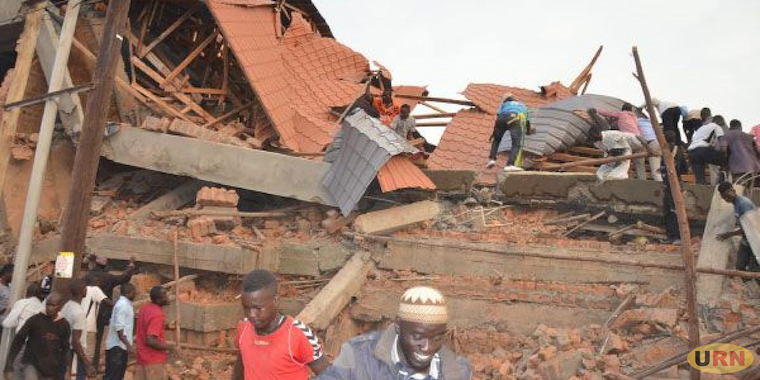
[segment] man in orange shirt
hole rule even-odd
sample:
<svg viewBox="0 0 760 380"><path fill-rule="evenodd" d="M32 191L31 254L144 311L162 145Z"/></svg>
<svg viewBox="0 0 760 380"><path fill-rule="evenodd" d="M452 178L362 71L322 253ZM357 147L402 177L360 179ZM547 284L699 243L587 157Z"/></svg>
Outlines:
<svg viewBox="0 0 760 380"><path fill-rule="evenodd" d="M270 271L256 270L248 274L242 281L242 302L245 318L237 324L237 342L239 353L232 377L233 380L308 380L310 368L317 375L329 366L328 360L324 357L322 347L317 337L308 326L292 317L280 314L277 307L278 293L277 279Z"/></svg>
<svg viewBox="0 0 760 380"><path fill-rule="evenodd" d="M385 90L382 97L375 97L373 100L373 106L379 113L381 122L387 126L390 126L393 120L400 112L400 108L394 102L392 98L391 90Z"/></svg>

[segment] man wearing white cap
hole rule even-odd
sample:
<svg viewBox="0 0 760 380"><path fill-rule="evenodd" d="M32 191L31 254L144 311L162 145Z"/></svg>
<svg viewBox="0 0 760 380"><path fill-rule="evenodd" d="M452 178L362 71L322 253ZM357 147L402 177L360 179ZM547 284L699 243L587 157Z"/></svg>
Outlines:
<svg viewBox="0 0 760 380"><path fill-rule="evenodd" d="M374 332L356 337L343 345L335 362L316 379L321 380L468 380L473 376L471 370L465 359L455 354L443 345L446 338L448 316L445 299L439 291L428 287L415 287L406 291L402 297L395 323L382 332Z"/></svg>

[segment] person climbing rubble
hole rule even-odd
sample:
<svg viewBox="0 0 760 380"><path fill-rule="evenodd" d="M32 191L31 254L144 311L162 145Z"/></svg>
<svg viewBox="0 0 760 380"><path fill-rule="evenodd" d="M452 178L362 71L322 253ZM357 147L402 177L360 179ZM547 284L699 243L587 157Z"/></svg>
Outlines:
<svg viewBox="0 0 760 380"><path fill-rule="evenodd" d="M422 379L468 380L472 378L472 372L466 359L457 355L444 346L447 333L448 314L445 298L437 289L421 286L409 289L402 295L395 323L382 332L374 332L353 338L343 345L334 363L316 379L321 380L376 380L385 379L392 380L401 379L405 380Z"/></svg>
<svg viewBox="0 0 760 380"><path fill-rule="evenodd" d="M281 314L278 309L278 287L277 280L273 273L265 270L255 270L246 275L241 284L241 301L245 318L238 323L237 332L238 357L233 369L233 380L281 379L286 380L305 380L309 378L309 369L319 376L329 365L317 336L307 325L289 316Z"/></svg>
<svg viewBox="0 0 760 380"><path fill-rule="evenodd" d="M606 156L619 157L625 156L637 153L647 152L651 155L655 154L652 149L644 140L642 136L617 130L601 131L592 130L592 139L597 141L597 145L604 151ZM606 180L627 179L630 166L632 160L629 159L620 161L602 164L597 171L597 177L601 180ZM637 167L644 167L644 158L636 158ZM640 173L638 173L640 179L644 179L646 175L645 170L642 178Z"/></svg>
<svg viewBox="0 0 760 380"><path fill-rule="evenodd" d="M398 135L407 140L410 140L412 133L416 132L416 121L414 117L410 115L411 109L408 104L405 104L400 107L400 111L399 115L395 116L391 123L390 128L394 130Z"/></svg>
<svg viewBox="0 0 760 380"><path fill-rule="evenodd" d="M488 168L495 166L499 147L505 133L509 130L512 145L504 171L522 171L522 158L524 143L524 137L530 128L528 117L528 110L524 103L515 100L514 97L508 94L504 99L498 111L493 131L490 137L491 145L489 160L486 166Z"/></svg>
<svg viewBox="0 0 760 380"><path fill-rule="evenodd" d="M719 121L723 118L720 116L705 118L710 114L709 109L706 113L703 108L703 119L711 121L704 124L694 133L692 141L687 149L689 159L697 184L707 184L705 173L705 166L712 165L717 167L725 164L725 159L718 149L720 145L720 139L724 136L724 132L720 125L714 121ZM711 168L711 183L717 183L718 179L714 169Z"/></svg>
<svg viewBox="0 0 760 380"><path fill-rule="evenodd" d="M606 117L610 117L616 119L616 125L618 131L630 134L640 138L643 137L639 124L638 118L631 103L624 103L621 108L621 111L612 111L600 109L588 109L589 113L594 112ZM638 180L639 179L646 179L646 172L645 159L642 158L634 160ZM650 150L646 140L641 139L645 147ZM653 152L649 153L653 155L660 155ZM636 148L634 151L637 152Z"/></svg>
<svg viewBox="0 0 760 380"><path fill-rule="evenodd" d="M684 114L681 107L675 103L666 101L662 101L656 98L652 98L651 102L654 107L656 107L662 122L663 132L668 131L674 131L679 138L679 141L681 135L678 128L678 124ZM644 109L644 106L640 107Z"/></svg>
<svg viewBox="0 0 760 380"><path fill-rule="evenodd" d="M386 89L381 97L375 97L372 102L373 106L378 113L380 118L381 122L387 126L391 126L391 124L395 117L400 114L400 109L393 100L391 90Z"/></svg>
<svg viewBox="0 0 760 380"><path fill-rule="evenodd" d="M760 271L760 265L756 258L758 253L753 251L747 239L746 233L740 225L738 228L726 232L720 233L715 236L720 240L725 240L733 236L737 236L741 235L742 239L737 253L736 270ZM737 194L735 189L730 182L721 182L717 188L722 198L727 202L733 204L737 223L739 223L742 216L746 213L756 209L756 205L747 197Z"/></svg>

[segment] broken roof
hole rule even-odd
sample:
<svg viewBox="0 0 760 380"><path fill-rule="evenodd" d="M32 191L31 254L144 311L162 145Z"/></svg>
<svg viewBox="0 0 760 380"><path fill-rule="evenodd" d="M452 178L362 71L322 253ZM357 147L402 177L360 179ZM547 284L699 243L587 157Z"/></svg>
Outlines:
<svg viewBox="0 0 760 380"><path fill-rule="evenodd" d="M535 108L545 106L550 103L573 96L572 92L558 81L543 87L543 91L539 92L521 88L490 84L470 84L462 94L478 108L459 111L447 126L438 146L431 156L428 164L431 169L442 170L472 170L479 173L477 183L493 184L496 180L496 174L505 160L501 159L496 167L489 169L485 169L490 149L489 138L493 130L496 112L507 94L511 94L515 99L524 103L530 108Z"/></svg>
<svg viewBox="0 0 760 380"><path fill-rule="evenodd" d="M361 94L363 89L361 81L369 73L369 63L365 57L333 39L312 30L311 24L298 12L293 12L289 27L282 35L278 35L276 15L271 4L260 5L261 1L225 0L208 0L207 3L246 76L283 144L294 151L309 153L320 152L329 144L336 129L330 113L330 107L345 106Z"/></svg>

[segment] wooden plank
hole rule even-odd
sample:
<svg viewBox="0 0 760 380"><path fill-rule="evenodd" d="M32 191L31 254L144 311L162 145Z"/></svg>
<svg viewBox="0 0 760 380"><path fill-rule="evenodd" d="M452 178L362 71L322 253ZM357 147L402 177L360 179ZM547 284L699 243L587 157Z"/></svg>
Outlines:
<svg viewBox="0 0 760 380"><path fill-rule="evenodd" d="M358 232L372 234L389 232L417 223L431 219L440 213L440 205L434 201L422 201L406 205L394 207L388 209L366 213L358 216L355 222L355 228Z"/></svg>
<svg viewBox="0 0 760 380"><path fill-rule="evenodd" d="M197 94L220 95L226 95L228 91L228 90L223 89L209 88L182 88L181 92L189 94Z"/></svg>
<svg viewBox="0 0 760 380"><path fill-rule="evenodd" d="M572 153L581 154L593 157L602 157L604 156L604 152L599 149L595 148L586 147L580 146L576 146L568 149L568 152Z"/></svg>
<svg viewBox="0 0 760 380"><path fill-rule="evenodd" d="M250 102L238 107L223 115L210 121L202 126L204 128L208 128L213 126L217 124L222 121L227 119L252 106L254 103Z"/></svg>
<svg viewBox="0 0 760 380"><path fill-rule="evenodd" d="M448 98L432 97L412 95L402 94L395 94L394 96L398 98L417 100L427 102L437 102L468 106L475 106L475 104L469 101L465 100L452 99Z"/></svg>
<svg viewBox="0 0 760 380"><path fill-rule="evenodd" d="M572 162L583 161L588 160L588 157L577 156L565 153L558 152L552 154L547 157L551 160L553 160L563 162Z"/></svg>
<svg viewBox="0 0 760 380"><path fill-rule="evenodd" d="M161 85L162 87L171 82L175 78L201 54L206 48L210 44L215 40L219 33L219 29L217 29L210 35L199 45L169 74L165 80Z"/></svg>
<svg viewBox="0 0 760 380"><path fill-rule="evenodd" d="M152 93L148 90L136 83L133 83L131 87L148 99L152 101L163 110L162 114L168 114L172 116L176 117L189 122L193 122L190 118L183 114L178 110L173 107L168 103Z"/></svg>
<svg viewBox="0 0 760 380"><path fill-rule="evenodd" d="M142 49L138 49L138 57L143 58L160 43L171 34L193 15L194 12L199 9L202 3L198 2L192 6L192 7L173 23L168 27L154 40L149 44Z"/></svg>
<svg viewBox="0 0 760 380"><path fill-rule="evenodd" d="M723 241L717 239L717 234L733 230L736 225L736 219L734 213L733 205L724 201L716 188L713 195L705 226L697 264L697 268L727 269L729 257L736 251L731 238ZM719 301L723 289L724 277L710 274L697 274L697 300L700 305L714 305ZM737 193L742 193L743 187L735 186Z"/></svg>
<svg viewBox="0 0 760 380"><path fill-rule="evenodd" d="M433 114L413 115L413 116L415 120L433 119L442 118L451 118L457 115L455 114L457 113L436 113L438 114Z"/></svg>
<svg viewBox="0 0 760 380"><path fill-rule="evenodd" d="M157 211L174 210L194 200L197 192L201 187L201 182L196 180L190 180L138 209L129 215L129 219L138 220L144 220L150 217L152 211Z"/></svg>
<svg viewBox="0 0 760 380"><path fill-rule="evenodd" d="M26 16L24 30L18 40L16 48L17 56L15 66L12 72L11 82L5 101L10 103L22 100L26 91L37 42L41 28L41 21L45 2L38 2ZM15 109L3 113L2 121L0 125L0 195L2 195L10 158L10 152L13 146L15 136L21 109Z"/></svg>
<svg viewBox="0 0 760 380"><path fill-rule="evenodd" d="M346 306L354 296L358 294L366 280L367 275L375 266L368 252L357 252L340 270L330 281L306 306L296 318L314 329L321 331L327 329L333 320Z"/></svg>

